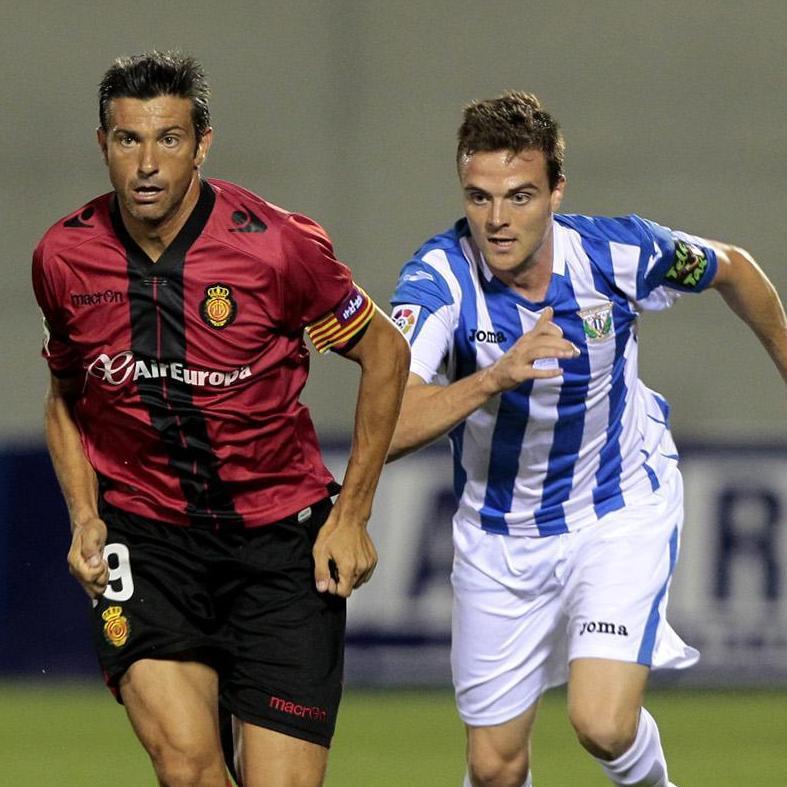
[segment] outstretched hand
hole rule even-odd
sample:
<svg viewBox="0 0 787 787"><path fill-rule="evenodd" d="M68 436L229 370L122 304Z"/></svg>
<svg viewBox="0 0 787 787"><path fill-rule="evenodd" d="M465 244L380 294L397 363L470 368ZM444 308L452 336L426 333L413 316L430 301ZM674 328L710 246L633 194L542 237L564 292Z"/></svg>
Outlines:
<svg viewBox="0 0 787 787"><path fill-rule="evenodd" d="M107 527L101 518L95 517L84 522L74 527L71 544L67 558L70 572L82 586L91 598L96 598L104 594L108 581L109 569L103 553L107 535Z"/></svg>
<svg viewBox="0 0 787 787"><path fill-rule="evenodd" d="M352 592L370 579L377 563L377 552L364 524L344 520L339 512L340 503L332 511L328 519L321 529L313 547L313 554L315 565L315 581L318 592L326 592L346 598L350 596Z"/></svg>
<svg viewBox="0 0 787 787"><path fill-rule="evenodd" d="M544 359L565 359L577 357L580 351L574 344L563 338L562 329L551 320L554 314L552 307L547 307L541 314L533 328L522 335L510 349L494 364L489 369L490 378L498 392L507 391L519 385L526 380L559 376L563 372L558 365L547 367L536 366L535 362Z"/></svg>

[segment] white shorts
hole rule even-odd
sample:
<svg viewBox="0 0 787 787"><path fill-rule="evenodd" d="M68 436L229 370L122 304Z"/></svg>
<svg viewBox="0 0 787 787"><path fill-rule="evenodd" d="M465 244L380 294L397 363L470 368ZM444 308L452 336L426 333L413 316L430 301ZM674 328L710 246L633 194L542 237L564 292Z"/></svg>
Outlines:
<svg viewBox="0 0 787 787"><path fill-rule="evenodd" d="M682 641L665 619L669 584L676 563L683 516L682 479L677 469L651 497L605 516L595 524L570 533L540 538L493 534L454 518L453 609L451 662L459 716L472 727L504 723L528 709L546 689L567 681L570 660L591 657L638 663L654 668L684 668L696 663L700 654Z"/></svg>

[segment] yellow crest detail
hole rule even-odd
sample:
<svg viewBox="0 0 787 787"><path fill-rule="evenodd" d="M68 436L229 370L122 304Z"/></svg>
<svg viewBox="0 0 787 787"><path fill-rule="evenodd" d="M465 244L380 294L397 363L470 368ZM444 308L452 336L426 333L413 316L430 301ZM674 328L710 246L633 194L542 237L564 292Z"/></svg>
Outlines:
<svg viewBox="0 0 787 787"><path fill-rule="evenodd" d="M209 298L227 299L230 293L230 289L220 284L218 284L211 287L208 287L206 291Z"/></svg>
<svg viewBox="0 0 787 787"><path fill-rule="evenodd" d="M115 647L119 648L126 644L130 631L130 625L128 620L122 613L122 607L118 606L110 606L102 613L101 617L105 621L103 629L104 636L109 643Z"/></svg>
<svg viewBox="0 0 787 787"><path fill-rule="evenodd" d="M234 321L237 310L236 303L232 297L231 288L221 283L216 283L207 287L205 291L206 296L200 305L200 313L204 321L212 327L220 329L225 327Z"/></svg>

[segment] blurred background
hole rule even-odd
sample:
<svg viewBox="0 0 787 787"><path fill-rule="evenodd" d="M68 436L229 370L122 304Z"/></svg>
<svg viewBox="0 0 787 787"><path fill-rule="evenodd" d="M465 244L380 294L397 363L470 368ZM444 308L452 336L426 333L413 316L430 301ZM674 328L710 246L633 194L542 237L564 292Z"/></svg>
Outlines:
<svg viewBox="0 0 787 787"><path fill-rule="evenodd" d="M3 383L0 389L0 704L15 697L29 710L38 691L48 728L62 682L80 678L93 690L99 680L88 640L85 600L65 569L68 525L43 446L41 411L48 373L40 357L40 319L30 287L30 252L47 227L109 186L95 140L97 83L115 56L177 47L198 57L210 75L215 138L204 174L238 182L283 207L308 214L323 224L359 282L385 307L401 266L422 241L451 224L462 210L454 169L455 133L464 103L515 88L535 92L561 123L568 143L566 212L612 215L635 212L673 228L736 243L753 253L783 296L787 293L787 269L782 251L787 191L786 122L787 5L780 0L665 0L649 3L609 0L530 2L303 0L103 4L0 0L1 208L4 258L0 320ZM766 697L787 684L787 425L783 385L753 335L711 293L643 319L640 346L643 379L669 399L686 482L687 516L681 560L672 594L671 618L682 635L704 652L702 664L689 673L655 681L696 708L697 689L741 691L720 705L732 722L752 696ZM408 776L414 784L456 784L461 777L461 731L451 710L448 661L451 492L447 444L442 443L386 469L371 527L382 558L374 583L352 598L347 682L350 699L381 688L429 687L445 715L424 738L444 735L456 745L431 777ZM332 466L341 477L357 380L352 364L315 357L306 394ZM50 771L21 742L19 724L0 737L0 761L21 763L20 777L32 784L85 784L94 770ZM778 784L734 776L733 764L708 777L707 763L691 785ZM397 784L385 775L334 770L332 785ZM539 780L545 787L602 784L596 775ZM401 702L408 751L417 714ZM766 710L762 723L773 729L775 710ZM787 727L783 702L775 720ZM122 712L113 721L126 736ZM774 767L787 774L785 755Z"/></svg>

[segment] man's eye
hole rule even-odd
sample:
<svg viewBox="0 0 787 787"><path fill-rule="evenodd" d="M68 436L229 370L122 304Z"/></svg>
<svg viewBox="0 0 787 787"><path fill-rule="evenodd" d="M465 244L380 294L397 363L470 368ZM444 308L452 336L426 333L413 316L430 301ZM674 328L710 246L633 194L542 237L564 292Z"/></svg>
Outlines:
<svg viewBox="0 0 787 787"><path fill-rule="evenodd" d="M473 204L479 205L484 204L487 200L486 195L479 193L470 193L470 199Z"/></svg>
<svg viewBox="0 0 787 787"><path fill-rule="evenodd" d="M161 140L165 147L173 147L177 145L179 141L178 137L170 135L168 135L164 137Z"/></svg>
<svg viewBox="0 0 787 787"><path fill-rule="evenodd" d="M528 193L520 192L513 195L513 202L518 205L523 205L530 201L531 195Z"/></svg>
<svg viewBox="0 0 787 787"><path fill-rule="evenodd" d="M119 138L119 144L125 147L129 147L134 144L135 141L133 137L128 135L121 135Z"/></svg>

